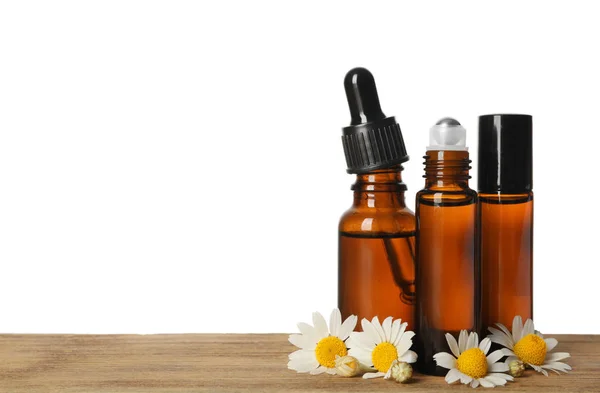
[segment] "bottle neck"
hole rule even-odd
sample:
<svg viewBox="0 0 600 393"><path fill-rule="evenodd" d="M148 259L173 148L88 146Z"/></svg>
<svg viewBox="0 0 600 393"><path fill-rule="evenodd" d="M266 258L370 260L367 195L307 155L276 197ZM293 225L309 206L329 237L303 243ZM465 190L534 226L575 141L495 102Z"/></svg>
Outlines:
<svg viewBox="0 0 600 393"><path fill-rule="evenodd" d="M425 188L430 190L459 191L470 188L468 182L470 178L469 171L471 162L468 151L450 151L435 150L426 152L425 161Z"/></svg>
<svg viewBox="0 0 600 393"><path fill-rule="evenodd" d="M354 207L379 208L390 208L399 209L406 208L404 194L407 188L401 177L402 165L374 171L364 174L358 174L355 182L351 188L354 192Z"/></svg>

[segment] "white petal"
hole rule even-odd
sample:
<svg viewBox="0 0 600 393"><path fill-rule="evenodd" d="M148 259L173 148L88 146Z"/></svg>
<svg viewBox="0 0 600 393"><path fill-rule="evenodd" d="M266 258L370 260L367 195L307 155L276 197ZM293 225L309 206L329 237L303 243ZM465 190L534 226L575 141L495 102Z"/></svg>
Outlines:
<svg viewBox="0 0 600 393"><path fill-rule="evenodd" d="M556 339L552 338L548 338L543 340L545 341L547 348L547 352L549 352L553 350L556 346L558 343L558 341Z"/></svg>
<svg viewBox="0 0 600 393"><path fill-rule="evenodd" d="M325 373L326 369L324 366L319 366L319 367L315 369L310 371L310 374L313 375L318 375L324 373Z"/></svg>
<svg viewBox="0 0 600 393"><path fill-rule="evenodd" d="M399 354L403 354L411 348L413 342L412 341L412 337L414 337L414 332L410 331L408 331L403 334L399 342L396 347Z"/></svg>
<svg viewBox="0 0 600 393"><path fill-rule="evenodd" d="M303 322L299 322L298 324L297 322L297 326L301 333L301 334L306 335L316 335L313 327Z"/></svg>
<svg viewBox="0 0 600 393"><path fill-rule="evenodd" d="M503 363L507 365L507 367L509 366L510 362L514 360L518 360L518 357L514 356L508 356L504 361ZM489 366L489 363L488 364Z"/></svg>
<svg viewBox="0 0 600 393"><path fill-rule="evenodd" d="M349 350L349 355L352 356L358 357L359 356L370 359L371 357L372 351L368 350L358 347L354 347Z"/></svg>
<svg viewBox="0 0 600 393"><path fill-rule="evenodd" d="M360 363L365 366L370 367L373 365L372 362L372 356L371 352L365 351L361 349L352 349L348 352L350 356L354 356L359 362Z"/></svg>
<svg viewBox="0 0 600 393"><path fill-rule="evenodd" d="M394 344L397 337L398 333L400 329L401 321L400 319L397 319L393 321L390 334L390 338L389 342L393 344Z"/></svg>
<svg viewBox="0 0 600 393"><path fill-rule="evenodd" d="M509 365L505 363L499 362L501 363L494 363L490 365L488 362L488 371L493 372L505 372L509 371Z"/></svg>
<svg viewBox="0 0 600 393"><path fill-rule="evenodd" d="M502 332L492 327L489 327L488 330L493 333L487 337L493 342L501 345L508 348L513 349L514 345L512 336L507 336Z"/></svg>
<svg viewBox="0 0 600 393"><path fill-rule="evenodd" d="M356 338L349 337L345 340L345 344L347 348L348 349L352 349L350 348L358 347L358 344Z"/></svg>
<svg viewBox="0 0 600 393"><path fill-rule="evenodd" d="M416 353L414 351L408 350L410 351L406 351L403 355L399 356L399 360L408 363L414 363L416 362L418 357Z"/></svg>
<svg viewBox="0 0 600 393"><path fill-rule="evenodd" d="M553 362L551 363L545 364L541 366L542 368L547 369L554 371L558 374L558 371L567 372L573 369L566 363L560 362Z"/></svg>
<svg viewBox="0 0 600 393"><path fill-rule="evenodd" d="M484 338L481 342L479 346L479 348L483 351L486 356L491 346L491 340L488 338Z"/></svg>
<svg viewBox="0 0 600 393"><path fill-rule="evenodd" d="M437 365L444 368L449 369L455 368L456 366L456 358L450 354L445 352L436 353L433 357L436 362Z"/></svg>
<svg viewBox="0 0 600 393"><path fill-rule="evenodd" d="M495 385L498 386L505 385L507 381L506 380L506 379L492 375L488 375L484 378L487 380L491 382Z"/></svg>
<svg viewBox="0 0 600 393"><path fill-rule="evenodd" d="M340 328L338 332L338 337L343 340L346 340L349 336L354 330L356 326L358 318L356 315L351 315L342 323Z"/></svg>
<svg viewBox="0 0 600 393"><path fill-rule="evenodd" d="M539 366L527 363L534 369L534 370L541 373L547 377L548 375L547 371L543 369Z"/></svg>
<svg viewBox="0 0 600 393"><path fill-rule="evenodd" d="M512 332L513 336L513 341L516 343L521 339L523 326L521 316L515 316L513 320Z"/></svg>
<svg viewBox="0 0 600 393"><path fill-rule="evenodd" d="M382 342L380 337L372 323L365 318L363 318L361 322L363 332L369 336L369 341L376 343L374 344L378 344Z"/></svg>
<svg viewBox="0 0 600 393"><path fill-rule="evenodd" d="M365 332L352 332L349 337L347 341L347 347L352 349L354 348L358 348L370 351L374 349L376 345L371 336L371 335Z"/></svg>
<svg viewBox="0 0 600 393"><path fill-rule="evenodd" d="M497 336L492 335L488 336L492 342L500 345L504 347L509 349L513 349L514 347L512 343L508 341L504 338Z"/></svg>
<svg viewBox="0 0 600 393"><path fill-rule="evenodd" d="M406 323L402 323L399 325L399 329L396 336L393 339L393 341L389 341L395 346L397 346L406 330L406 328L408 324L405 322Z"/></svg>
<svg viewBox="0 0 600 393"><path fill-rule="evenodd" d="M504 373L498 373L494 372L494 373L487 374L489 375L507 380L508 381L513 381L514 379L512 376Z"/></svg>
<svg viewBox="0 0 600 393"><path fill-rule="evenodd" d="M288 338L288 341L293 345L302 349L303 348L304 340L304 336L300 334L290 334Z"/></svg>
<svg viewBox="0 0 600 393"><path fill-rule="evenodd" d="M351 332L345 343L348 349L356 347L361 346L360 343L361 338L364 333L362 332Z"/></svg>
<svg viewBox="0 0 600 393"><path fill-rule="evenodd" d="M395 341L395 345L397 349L401 351L401 353L403 353L411 347L413 342L412 339L415 335L416 334L412 331L404 331Z"/></svg>
<svg viewBox="0 0 600 393"><path fill-rule="evenodd" d="M488 366L490 366L495 363L503 357L507 355L504 354L504 352L501 348L500 350L497 350L488 355L487 358Z"/></svg>
<svg viewBox="0 0 600 393"><path fill-rule="evenodd" d="M473 378L463 373L461 373L461 378L460 380L462 384L469 384L473 379Z"/></svg>
<svg viewBox="0 0 600 393"><path fill-rule="evenodd" d="M337 373L335 368L334 368L326 368L326 373L332 375L338 374Z"/></svg>
<svg viewBox="0 0 600 393"><path fill-rule="evenodd" d="M570 354L565 352L555 352L557 353L552 353L546 356L545 363L549 363L559 361L570 357Z"/></svg>
<svg viewBox="0 0 600 393"><path fill-rule="evenodd" d="M473 388L477 388L479 385L479 380L475 379L471 382L470 386Z"/></svg>
<svg viewBox="0 0 600 393"><path fill-rule="evenodd" d="M466 347L468 349L474 348L478 347L479 343L478 341L478 337L477 333L473 332L471 332L468 337Z"/></svg>
<svg viewBox="0 0 600 393"><path fill-rule="evenodd" d="M298 350L294 352L293 352L288 355L289 360L307 360L305 361L316 359L315 351L309 350Z"/></svg>
<svg viewBox="0 0 600 393"><path fill-rule="evenodd" d="M492 388L496 386L490 381L484 378L480 378L479 381L481 385L482 386L486 388Z"/></svg>
<svg viewBox="0 0 600 393"><path fill-rule="evenodd" d="M318 367L319 365L318 361L314 358L312 359L291 359L288 363L288 368L296 371L301 373L305 373L310 371Z"/></svg>
<svg viewBox="0 0 600 393"><path fill-rule="evenodd" d="M496 323L496 326L508 337L512 340L512 335L509 330L508 330L506 326L505 326L501 323Z"/></svg>
<svg viewBox="0 0 600 393"><path fill-rule="evenodd" d="M314 341L315 343L319 341L322 337L319 337L315 328L303 322L299 322L297 325L298 328L303 335L309 337L309 340Z"/></svg>
<svg viewBox="0 0 600 393"><path fill-rule="evenodd" d="M305 373L309 372L315 368L311 365L306 363L294 363L293 361L289 361L291 362L288 362L288 369L293 370L299 373ZM318 364L314 367L318 366Z"/></svg>
<svg viewBox="0 0 600 393"><path fill-rule="evenodd" d="M380 342L385 342L386 340L385 334L379 320L377 316L376 316L371 320L372 324L380 338Z"/></svg>
<svg viewBox="0 0 600 393"><path fill-rule="evenodd" d="M488 336L488 337L493 336L500 336L504 335L504 332L492 326L490 326L489 325L488 330L490 333Z"/></svg>
<svg viewBox="0 0 600 393"><path fill-rule="evenodd" d="M323 316L318 312L314 312L313 315L313 324L319 338L320 339L324 338L329 336L329 332L326 321L325 320Z"/></svg>
<svg viewBox="0 0 600 393"><path fill-rule="evenodd" d="M292 344L299 348L309 350L314 350L316 346L317 342L313 340L311 340L309 336L307 336L299 334L291 334L289 337L288 341Z"/></svg>
<svg viewBox="0 0 600 393"><path fill-rule="evenodd" d="M464 352L467 348L466 347L468 336L468 334L466 330L461 330L459 334L458 345L460 353Z"/></svg>
<svg viewBox="0 0 600 393"><path fill-rule="evenodd" d="M454 356L458 358L460 355L458 344L456 340L451 334L447 333L445 335L448 344L451 351Z"/></svg>
<svg viewBox="0 0 600 393"><path fill-rule="evenodd" d="M390 316L383 321L382 326L383 331L385 336L385 341L387 342L391 342L392 321L394 319Z"/></svg>
<svg viewBox="0 0 600 393"><path fill-rule="evenodd" d="M451 384L457 382L460 378L462 373L461 373L457 370L459 369L453 368L446 374L445 379L448 384Z"/></svg>
<svg viewBox="0 0 600 393"><path fill-rule="evenodd" d="M340 310L336 308L332 310L330 317L329 330L330 334L334 336L338 336L341 325L341 315Z"/></svg>
<svg viewBox="0 0 600 393"><path fill-rule="evenodd" d="M385 373L381 372L376 372L372 373L365 373L363 376L364 379L371 379L375 378L384 377L385 375Z"/></svg>
<svg viewBox="0 0 600 393"><path fill-rule="evenodd" d="M535 333L534 329L534 325L532 319L527 319L524 325L522 332L522 337L524 337L530 334L534 334Z"/></svg>

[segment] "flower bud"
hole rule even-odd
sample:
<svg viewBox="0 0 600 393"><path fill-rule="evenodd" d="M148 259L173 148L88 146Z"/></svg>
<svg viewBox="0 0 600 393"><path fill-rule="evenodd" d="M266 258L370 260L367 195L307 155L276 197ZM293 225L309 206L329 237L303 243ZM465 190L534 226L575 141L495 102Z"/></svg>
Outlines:
<svg viewBox="0 0 600 393"><path fill-rule="evenodd" d="M348 377L352 377L357 375L361 372L361 367L359 361L355 357L349 356L345 356L341 357L336 355L335 364L335 369L337 374L341 376Z"/></svg>
<svg viewBox="0 0 600 393"><path fill-rule="evenodd" d="M508 365L509 367L509 374L514 377L521 377L523 374L525 369L524 364L521 360L516 359L511 361L510 361Z"/></svg>
<svg viewBox="0 0 600 393"><path fill-rule="evenodd" d="M384 378L387 379L391 379L397 381L395 382L404 383L408 381L412 378L413 370L411 365L405 362L397 361L399 360L394 360L392 363L388 372Z"/></svg>

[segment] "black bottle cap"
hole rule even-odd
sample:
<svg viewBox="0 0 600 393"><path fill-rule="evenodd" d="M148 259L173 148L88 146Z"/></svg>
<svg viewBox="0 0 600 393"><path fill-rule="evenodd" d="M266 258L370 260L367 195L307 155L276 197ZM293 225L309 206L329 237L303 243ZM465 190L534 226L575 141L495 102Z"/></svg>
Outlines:
<svg viewBox="0 0 600 393"><path fill-rule="evenodd" d="M532 190L532 119L531 115L515 114L494 114L479 117L478 181L478 191L486 193L524 193Z"/></svg>
<svg viewBox="0 0 600 393"><path fill-rule="evenodd" d="M347 173L365 173L373 170L391 167L407 161L408 157L399 125L393 117L386 117L381 109L373 75L366 68L354 68L347 73L344 81L344 85L351 114L351 125L342 129L343 133L342 140L348 169Z"/></svg>

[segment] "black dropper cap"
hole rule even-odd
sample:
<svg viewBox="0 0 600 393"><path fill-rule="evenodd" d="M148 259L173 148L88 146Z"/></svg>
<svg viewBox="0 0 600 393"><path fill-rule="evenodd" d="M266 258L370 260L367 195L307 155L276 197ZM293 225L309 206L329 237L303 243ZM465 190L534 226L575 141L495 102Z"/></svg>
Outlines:
<svg viewBox="0 0 600 393"><path fill-rule="evenodd" d="M366 68L354 68L347 73L344 81L344 85L352 118L350 126L343 128L342 140L348 169L347 173L365 173L373 170L391 167L407 161L408 157L399 125L393 117L386 117L381 109L373 75Z"/></svg>
<svg viewBox="0 0 600 393"><path fill-rule="evenodd" d="M485 193L524 193L532 190L532 119L531 115L515 114L493 114L479 117L478 181L478 191Z"/></svg>

